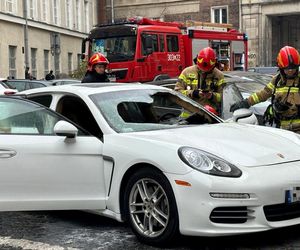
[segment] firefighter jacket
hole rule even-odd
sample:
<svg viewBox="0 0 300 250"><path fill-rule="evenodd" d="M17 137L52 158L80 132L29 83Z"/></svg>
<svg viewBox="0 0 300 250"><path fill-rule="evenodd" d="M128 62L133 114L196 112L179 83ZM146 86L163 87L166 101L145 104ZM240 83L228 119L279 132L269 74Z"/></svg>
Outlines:
<svg viewBox="0 0 300 250"><path fill-rule="evenodd" d="M215 67L211 72L207 73L202 72L198 69L197 65L193 65L184 69L180 75L177 82L175 86L175 90L180 92L185 95L191 98L201 104L204 105L208 104L215 108L216 110L220 111L222 95L223 87L224 89L225 83L224 76L222 72ZM193 95L193 90L201 90L205 93L211 93L211 97L209 99L204 95L200 95L198 98Z"/></svg>
<svg viewBox="0 0 300 250"><path fill-rule="evenodd" d="M101 82L109 82L109 79L106 73L100 74L99 74L94 70L92 71L87 71L84 77L81 82L84 83Z"/></svg>
<svg viewBox="0 0 300 250"><path fill-rule="evenodd" d="M249 105L253 105L267 100L268 98L272 97L272 107L273 116L277 119L279 123L278 127L300 133L300 73L293 79L287 79L280 74L280 73L273 77L270 83L268 83L264 89L258 92L251 95L248 99Z"/></svg>

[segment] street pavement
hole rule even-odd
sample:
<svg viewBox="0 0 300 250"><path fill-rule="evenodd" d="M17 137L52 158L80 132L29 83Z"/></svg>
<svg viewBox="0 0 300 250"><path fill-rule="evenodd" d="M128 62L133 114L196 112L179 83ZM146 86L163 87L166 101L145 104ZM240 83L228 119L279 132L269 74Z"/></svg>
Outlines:
<svg viewBox="0 0 300 250"><path fill-rule="evenodd" d="M19 250L23 249L38 250L48 250L109 249L119 250L136 249L142 250L147 249L151 250L166 248L160 248L150 247L139 243L131 231L126 225L104 217L79 211L44 211L40 212L0 212L0 250ZM270 231L239 236L206 238L202 237L179 237L169 249L183 250L188 249L196 249L211 250L220 249L224 250L243 249L258 249L269 250L273 249L290 250L300 250L300 226L294 226L288 228L278 229Z"/></svg>

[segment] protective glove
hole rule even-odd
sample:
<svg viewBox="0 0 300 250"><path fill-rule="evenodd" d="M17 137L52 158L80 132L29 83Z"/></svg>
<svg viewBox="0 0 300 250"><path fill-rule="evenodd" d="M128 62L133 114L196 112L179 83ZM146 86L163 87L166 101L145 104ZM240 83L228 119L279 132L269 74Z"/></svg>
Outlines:
<svg viewBox="0 0 300 250"><path fill-rule="evenodd" d="M196 89L197 90L193 90L192 95L193 98L199 98L200 96L200 90Z"/></svg>
<svg viewBox="0 0 300 250"><path fill-rule="evenodd" d="M201 91L199 94L199 95L208 100L209 100L213 97L213 93L208 91L204 92L206 91Z"/></svg>
<svg viewBox="0 0 300 250"><path fill-rule="evenodd" d="M231 112L233 112L238 109L245 108L249 108L250 106L247 99L245 99L243 100L233 104L232 106L231 104L230 111Z"/></svg>
<svg viewBox="0 0 300 250"><path fill-rule="evenodd" d="M199 98L201 97L209 100L213 97L213 93L208 91L204 91L197 89L198 90L193 90L192 95L195 98Z"/></svg>

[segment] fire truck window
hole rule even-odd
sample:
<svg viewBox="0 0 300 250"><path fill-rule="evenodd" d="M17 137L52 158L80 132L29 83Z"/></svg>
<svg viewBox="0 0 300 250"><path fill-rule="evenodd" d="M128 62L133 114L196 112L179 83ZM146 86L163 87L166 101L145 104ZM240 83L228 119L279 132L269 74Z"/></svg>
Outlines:
<svg viewBox="0 0 300 250"><path fill-rule="evenodd" d="M142 37L142 55L145 56L147 55L145 45L145 37L147 36L151 36L152 40L152 50L153 52L157 52L159 51L158 48L158 35L154 34L143 34Z"/></svg>
<svg viewBox="0 0 300 250"><path fill-rule="evenodd" d="M165 50L165 48L164 35L160 34L162 35L159 35L160 47L160 52L164 52Z"/></svg>
<svg viewBox="0 0 300 250"><path fill-rule="evenodd" d="M167 35L167 46L168 52L178 52L179 50L178 40L178 36L174 35Z"/></svg>

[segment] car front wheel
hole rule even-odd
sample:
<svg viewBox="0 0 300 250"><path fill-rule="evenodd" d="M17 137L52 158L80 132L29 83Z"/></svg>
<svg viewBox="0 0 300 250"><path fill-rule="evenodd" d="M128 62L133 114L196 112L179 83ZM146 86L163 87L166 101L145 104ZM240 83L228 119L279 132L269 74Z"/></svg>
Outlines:
<svg viewBox="0 0 300 250"><path fill-rule="evenodd" d="M167 178L161 173L148 167L137 172L130 177L125 192L125 210L127 218L133 231L140 241L150 245L167 244L173 239L178 232L178 213L175 198L170 184Z"/></svg>

